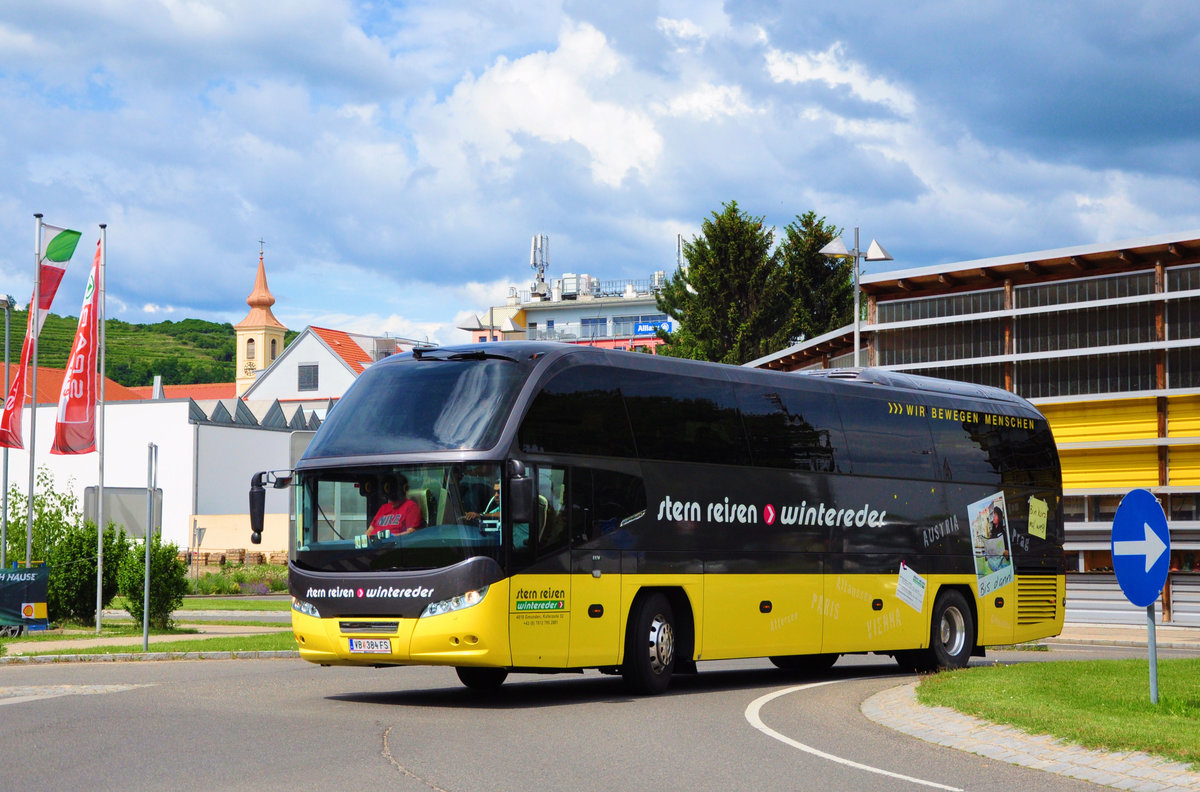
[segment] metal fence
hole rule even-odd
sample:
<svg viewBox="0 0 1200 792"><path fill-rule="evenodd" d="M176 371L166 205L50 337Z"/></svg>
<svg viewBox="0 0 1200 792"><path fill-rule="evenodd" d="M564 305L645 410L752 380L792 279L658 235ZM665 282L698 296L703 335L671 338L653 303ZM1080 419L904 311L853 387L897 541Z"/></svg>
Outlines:
<svg viewBox="0 0 1200 792"><path fill-rule="evenodd" d="M1132 605L1121 590L1114 574L1101 573L1067 574L1065 621L1077 623L1142 625L1146 623L1146 609ZM1200 575L1192 573L1171 573L1162 595L1155 604L1156 623L1169 626L1200 626Z"/></svg>

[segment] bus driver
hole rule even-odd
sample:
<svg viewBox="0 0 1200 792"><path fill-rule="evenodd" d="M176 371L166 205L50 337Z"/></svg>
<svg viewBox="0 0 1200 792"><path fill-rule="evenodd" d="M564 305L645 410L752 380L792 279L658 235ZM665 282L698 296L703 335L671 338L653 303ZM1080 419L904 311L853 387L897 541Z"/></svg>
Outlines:
<svg viewBox="0 0 1200 792"><path fill-rule="evenodd" d="M409 533L422 527L422 518L420 506L413 500L408 498L408 480L403 474L396 474L395 478L384 481L384 490L388 499L378 510L367 532L367 538L380 538L376 535L386 531L393 535Z"/></svg>

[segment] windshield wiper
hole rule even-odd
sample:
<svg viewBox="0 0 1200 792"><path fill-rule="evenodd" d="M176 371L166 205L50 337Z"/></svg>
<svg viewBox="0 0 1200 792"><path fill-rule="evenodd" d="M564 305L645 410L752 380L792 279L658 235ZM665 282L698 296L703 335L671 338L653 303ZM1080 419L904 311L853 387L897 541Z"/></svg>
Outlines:
<svg viewBox="0 0 1200 792"><path fill-rule="evenodd" d="M477 360L497 359L512 362L519 362L516 358L496 353L487 352L480 350L454 353L446 357L438 357L419 349L414 349L412 353L414 359L419 360L437 361L441 362L450 361Z"/></svg>

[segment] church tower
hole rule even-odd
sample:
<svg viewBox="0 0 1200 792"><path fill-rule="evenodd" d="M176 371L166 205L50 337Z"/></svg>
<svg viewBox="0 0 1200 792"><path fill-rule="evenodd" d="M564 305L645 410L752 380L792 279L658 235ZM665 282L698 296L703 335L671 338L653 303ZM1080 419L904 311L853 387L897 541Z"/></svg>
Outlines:
<svg viewBox="0 0 1200 792"><path fill-rule="evenodd" d="M253 290L246 300L250 310L246 317L234 327L236 335L236 391L239 398L253 384L258 373L268 367L283 351L286 328L272 315L271 306L276 303L267 286L262 249L260 245L260 256L255 284Z"/></svg>

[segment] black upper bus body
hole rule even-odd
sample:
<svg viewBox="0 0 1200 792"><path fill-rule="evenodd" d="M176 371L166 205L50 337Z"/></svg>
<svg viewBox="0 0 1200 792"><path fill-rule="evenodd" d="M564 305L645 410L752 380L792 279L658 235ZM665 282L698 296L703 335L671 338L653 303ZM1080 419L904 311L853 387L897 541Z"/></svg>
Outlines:
<svg viewBox="0 0 1200 792"><path fill-rule="evenodd" d="M520 460L526 475L503 480L507 498L518 485L535 488L530 526L506 523L494 546L464 545L400 557L384 549L292 541L292 595L311 602L323 616L415 616L446 592L470 590L519 572L896 574L902 564L920 575L977 574L982 534L973 537L971 523L1001 504L1007 556L1017 575L1062 575L1061 467L1045 417L1025 400L999 389L875 370L784 373L561 344L508 342L447 348L393 356L369 367L336 405L295 469L299 487L332 475L368 478L387 466L439 464L454 470L491 465L499 476L509 460ZM430 595L387 600L319 596L326 591L372 585L404 586ZM368 496L368 514L379 505L378 496Z"/></svg>

